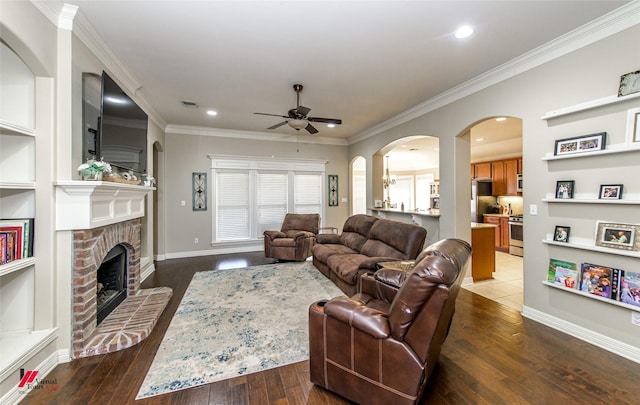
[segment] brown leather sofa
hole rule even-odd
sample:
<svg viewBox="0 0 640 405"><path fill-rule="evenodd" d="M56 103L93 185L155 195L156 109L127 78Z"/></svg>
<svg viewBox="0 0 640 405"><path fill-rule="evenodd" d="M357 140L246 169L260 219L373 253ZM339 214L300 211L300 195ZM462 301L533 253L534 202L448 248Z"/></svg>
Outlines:
<svg viewBox="0 0 640 405"><path fill-rule="evenodd" d="M311 256L311 249L315 242L315 238L320 225L320 216L317 214L302 214L286 213L280 232L268 230L263 232L264 238L264 251L266 257L273 258L280 260L297 261L303 261Z"/></svg>
<svg viewBox="0 0 640 405"><path fill-rule="evenodd" d="M466 242L456 239L446 239L429 246L417 258L415 268L409 273L394 269L382 269L374 274L364 274L361 292L350 298L344 296L312 304L309 309L310 379L314 383L359 404L415 404L419 400L438 359L442 345L448 334L455 308L455 301L468 265L472 247Z"/></svg>
<svg viewBox="0 0 640 405"><path fill-rule="evenodd" d="M427 233L426 229L418 225L361 214L350 216L345 222L341 234L319 234L316 238L316 242L312 248L313 263L324 275L330 279L344 292L350 296L356 293L358 288L358 281L361 274L375 270L378 262L415 259L423 248Z"/></svg>

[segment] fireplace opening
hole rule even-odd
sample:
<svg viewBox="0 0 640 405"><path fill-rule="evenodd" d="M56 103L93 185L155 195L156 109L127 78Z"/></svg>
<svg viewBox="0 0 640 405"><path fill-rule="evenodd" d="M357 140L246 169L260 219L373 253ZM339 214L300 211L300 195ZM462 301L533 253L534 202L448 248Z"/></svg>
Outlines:
<svg viewBox="0 0 640 405"><path fill-rule="evenodd" d="M98 325L127 297L127 250L121 245L117 245L108 252L105 258L97 271L97 323Z"/></svg>

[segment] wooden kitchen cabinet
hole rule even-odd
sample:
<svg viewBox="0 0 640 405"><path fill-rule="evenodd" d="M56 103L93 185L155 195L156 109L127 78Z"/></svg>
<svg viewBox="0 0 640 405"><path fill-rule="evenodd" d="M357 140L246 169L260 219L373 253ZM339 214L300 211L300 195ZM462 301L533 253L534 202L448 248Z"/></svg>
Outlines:
<svg viewBox="0 0 640 405"><path fill-rule="evenodd" d="M495 249L504 252L508 252L509 248L509 233L508 216L496 216L484 215L484 223L496 225L495 238Z"/></svg>
<svg viewBox="0 0 640 405"><path fill-rule="evenodd" d="M492 176L492 171L491 162L484 162L480 163L472 164L473 172L472 178L491 178Z"/></svg>
<svg viewBox="0 0 640 405"><path fill-rule="evenodd" d="M471 174L472 178L492 178L492 195L497 196L517 196L522 194L517 191L517 175L522 173L522 158L509 159L475 163L471 165Z"/></svg>
<svg viewBox="0 0 640 405"><path fill-rule="evenodd" d="M506 195L506 189L507 191L506 183L504 165L504 161L495 161L491 162L492 172L492 195L497 196Z"/></svg>
<svg viewBox="0 0 640 405"><path fill-rule="evenodd" d="M517 176L519 172L517 167L522 166L518 164L518 159L504 160L504 167L505 189L506 195L514 196L518 195L517 188Z"/></svg>

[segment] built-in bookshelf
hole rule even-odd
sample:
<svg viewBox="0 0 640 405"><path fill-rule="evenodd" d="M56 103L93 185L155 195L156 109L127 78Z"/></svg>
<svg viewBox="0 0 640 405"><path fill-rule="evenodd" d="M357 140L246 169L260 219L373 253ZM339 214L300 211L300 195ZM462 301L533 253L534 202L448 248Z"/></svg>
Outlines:
<svg viewBox="0 0 640 405"><path fill-rule="evenodd" d="M17 54L0 42L0 57L3 61L3 69L0 81L0 96L3 108L0 117L0 224L4 223L0 236L4 233L5 239L12 225L26 220L32 222L28 231L47 233L46 229L38 229L37 213L39 204L38 193L50 195L51 183L47 178L39 178L36 166L39 133L44 132L49 136L53 133L52 122L49 113L53 105L54 89L53 79L47 78L37 78ZM46 267L52 265L50 256L45 260L38 260L38 247L32 243L30 249L15 250L10 258L6 254L0 265L0 345L2 352L0 359L0 382L15 372L57 337L58 330L53 325L53 320L37 315L39 308L51 297L50 286L47 291L38 288L42 285L48 285L51 274ZM21 238L20 243L30 243L24 232L28 229L23 228L15 238ZM49 111L38 116L36 104ZM41 198L44 203L49 202L47 198Z"/></svg>
<svg viewBox="0 0 640 405"><path fill-rule="evenodd" d="M640 301L638 305L621 302L619 292L623 275L628 275L626 282L637 275L640 252L635 244L633 248L622 249L617 246L609 247L597 242L602 240L597 233L585 234L584 222L588 224L589 219L580 223L578 219L561 215L568 212L566 207L574 207L587 215L597 224L597 218L615 217L631 225L638 222L636 205L640 205L640 187L637 179L631 177L631 184L624 185L628 190L618 199L601 199L596 192L576 194L571 198L557 198L553 191L540 200L549 205L550 218L557 216L557 223L572 228L572 221L576 221L581 234L570 236L568 242L554 240L553 234L548 234L541 242L549 247L551 256L547 277L542 283L548 287L633 311L640 312ZM596 168L616 179L617 159L601 159L602 156L620 157L624 154L627 161L634 159L626 155L636 153L640 158L640 142L632 142L628 132L623 138L619 132L614 135L605 149L558 155L551 152L541 157L550 167L550 172L557 172L570 178L574 172L576 178L580 178L579 167ZM631 106L633 110L640 105L640 92L622 97L611 96L571 106L546 113L541 119L550 121L563 116L562 123L554 123L554 127L558 126L570 130L572 123L579 129L583 124L580 119L588 119L591 125L599 120L599 116L615 113L619 116ZM578 289L585 271L583 266L590 266L591 260L599 260L604 266L596 265L607 269L610 263L625 263L620 269L610 267L617 273L611 297L605 297ZM567 279L571 279L570 287L550 278L554 268L551 262L564 256L570 257L569 262L575 262L575 268ZM583 177L580 185L592 190L597 189L598 185ZM582 160L575 165L561 162L568 159ZM590 111L587 116L575 114ZM552 207L558 208L553 215Z"/></svg>

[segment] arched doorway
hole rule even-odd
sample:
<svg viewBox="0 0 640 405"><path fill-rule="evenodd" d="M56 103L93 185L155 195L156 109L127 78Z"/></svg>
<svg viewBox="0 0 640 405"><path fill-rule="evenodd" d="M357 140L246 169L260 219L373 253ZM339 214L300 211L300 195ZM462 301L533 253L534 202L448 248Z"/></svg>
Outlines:
<svg viewBox="0 0 640 405"><path fill-rule="evenodd" d="M352 160L351 167L351 215L358 214L367 214L366 199L366 159L360 156L359 156Z"/></svg>

